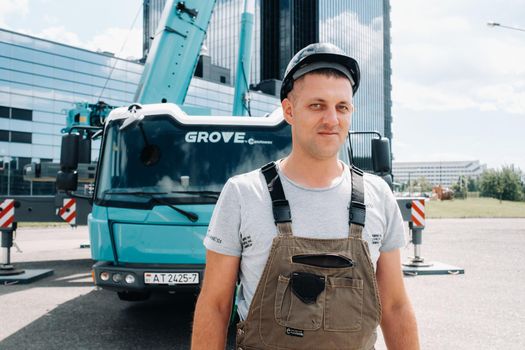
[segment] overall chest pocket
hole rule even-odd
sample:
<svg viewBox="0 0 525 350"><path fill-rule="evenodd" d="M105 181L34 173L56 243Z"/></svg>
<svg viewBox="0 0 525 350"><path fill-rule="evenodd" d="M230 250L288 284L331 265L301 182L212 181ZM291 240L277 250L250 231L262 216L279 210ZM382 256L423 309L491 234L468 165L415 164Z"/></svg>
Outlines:
<svg viewBox="0 0 525 350"><path fill-rule="evenodd" d="M326 289L326 282L324 276L317 276L310 274L297 274L293 273L290 278L279 274L276 291L275 302L275 320L279 325L300 330L316 330L320 328L322 324Z"/></svg>
<svg viewBox="0 0 525 350"><path fill-rule="evenodd" d="M324 318L324 329L331 331L360 331L363 317L362 315L363 309L363 280L343 277L328 277L326 287L325 307Z"/></svg>

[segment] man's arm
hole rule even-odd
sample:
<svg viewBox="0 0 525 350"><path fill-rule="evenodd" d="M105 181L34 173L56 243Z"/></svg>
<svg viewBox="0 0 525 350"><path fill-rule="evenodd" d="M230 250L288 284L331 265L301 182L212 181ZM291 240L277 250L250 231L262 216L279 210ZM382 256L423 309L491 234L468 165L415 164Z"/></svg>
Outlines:
<svg viewBox="0 0 525 350"><path fill-rule="evenodd" d="M389 350L420 350L417 326L415 316L412 307L405 290L401 266L399 248L391 251L381 253L377 265L377 272L376 274L382 307L382 318L381 325L386 345Z"/></svg>
<svg viewBox="0 0 525 350"><path fill-rule="evenodd" d="M228 324L232 308L235 286L237 280L240 258L221 254L207 250L205 276L200 294L197 301L194 319L192 339L192 350L207 349L225 349Z"/></svg>

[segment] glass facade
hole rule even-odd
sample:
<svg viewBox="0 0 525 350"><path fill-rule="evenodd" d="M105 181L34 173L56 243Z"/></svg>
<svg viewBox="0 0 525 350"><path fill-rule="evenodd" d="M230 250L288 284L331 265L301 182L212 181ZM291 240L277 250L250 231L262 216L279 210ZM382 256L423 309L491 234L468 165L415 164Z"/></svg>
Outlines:
<svg viewBox="0 0 525 350"><path fill-rule="evenodd" d="M261 18L262 32L266 34L261 38L261 79L276 79L280 80L283 76L288 63L295 53L309 44L314 43L319 41L319 33L318 0L263 0L261 6Z"/></svg>
<svg viewBox="0 0 525 350"><path fill-rule="evenodd" d="M359 62L361 73L361 80L359 89L354 98L355 109L352 122L352 130L363 131L377 130L384 136L391 139L391 92L390 77L391 73L390 62L390 26L389 15L390 9L388 0L351 1L345 0L319 0L319 39L323 42L331 42L340 47ZM352 141L355 154L362 159L371 157L370 137L352 137ZM363 163L359 165L366 167Z"/></svg>
<svg viewBox="0 0 525 350"><path fill-rule="evenodd" d="M124 105L132 100L136 85L142 71L142 65L133 62L4 30L0 30L0 190L1 194L46 194L54 191L54 184L28 183L22 179L23 166L29 163L52 160L58 161L60 154L61 137L60 130L65 127L66 119L65 111L72 107L74 102L94 102L101 100L113 105ZM97 144L93 155L97 153Z"/></svg>
<svg viewBox="0 0 525 350"><path fill-rule="evenodd" d="M218 0L211 18L205 43L206 47L208 48L212 63L219 66L225 67L230 69L231 74L235 74L237 65L237 59L239 47L239 41L241 14L244 12L244 0ZM251 50L250 83L256 83L260 81L260 59L259 50L261 37L260 22L260 4L261 0L255 0L255 10L254 19L253 38ZM233 75L229 81L236 81Z"/></svg>
<svg viewBox="0 0 525 350"><path fill-rule="evenodd" d="M164 6L167 0L144 0L143 3L143 61L145 61L151 42L155 36L157 25L160 20Z"/></svg>
<svg viewBox="0 0 525 350"><path fill-rule="evenodd" d="M142 64L13 32L0 29L0 194L50 194L54 192L54 184L32 183L23 180L22 171L24 165L32 162L51 161L58 162L60 157L61 135L60 130L66 126L66 112L77 102L95 103L100 100L114 106L122 106L132 103L143 68ZM191 83L186 100L188 104L210 108L214 115L230 115L234 92L232 87L194 78ZM253 92L251 106L253 115L263 115L273 110L280 103L275 97ZM99 141L93 143L92 159L96 160L98 156Z"/></svg>

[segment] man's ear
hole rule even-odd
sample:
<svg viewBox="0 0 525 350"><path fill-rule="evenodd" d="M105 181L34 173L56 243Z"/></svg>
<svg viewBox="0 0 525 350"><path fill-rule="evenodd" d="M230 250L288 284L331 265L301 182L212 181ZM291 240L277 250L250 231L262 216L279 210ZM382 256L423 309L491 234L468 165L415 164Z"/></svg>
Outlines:
<svg viewBox="0 0 525 350"><path fill-rule="evenodd" d="M286 120L288 124L293 125L293 105L291 101L287 98L285 98L281 103L283 112L283 116L285 120Z"/></svg>

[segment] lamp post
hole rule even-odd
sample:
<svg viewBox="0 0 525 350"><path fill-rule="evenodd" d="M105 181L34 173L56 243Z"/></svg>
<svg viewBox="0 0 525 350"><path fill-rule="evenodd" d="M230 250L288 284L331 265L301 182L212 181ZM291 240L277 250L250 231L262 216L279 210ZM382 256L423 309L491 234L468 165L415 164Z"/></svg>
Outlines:
<svg viewBox="0 0 525 350"><path fill-rule="evenodd" d="M499 23L495 22L489 22L488 21L487 26L492 27L499 27L513 30L525 32L525 29L516 27L503 25Z"/></svg>

